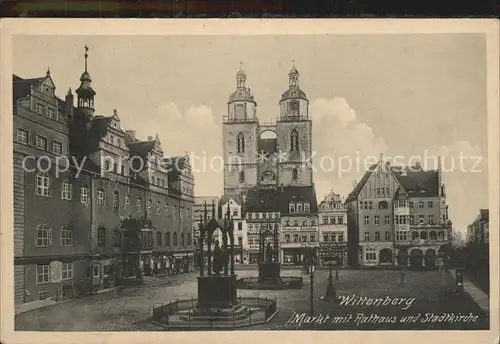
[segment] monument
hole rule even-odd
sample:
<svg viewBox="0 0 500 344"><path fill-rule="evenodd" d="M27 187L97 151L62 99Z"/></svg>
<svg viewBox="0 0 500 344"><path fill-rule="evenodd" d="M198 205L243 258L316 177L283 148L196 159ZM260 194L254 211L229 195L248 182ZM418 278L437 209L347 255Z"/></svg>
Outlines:
<svg viewBox="0 0 500 344"><path fill-rule="evenodd" d="M273 224L268 220L266 225L260 234L259 257L258 265L259 273L259 280L279 280L280 276L280 266L278 244L279 246L277 224ZM274 228L270 228L273 225Z"/></svg>
<svg viewBox="0 0 500 344"><path fill-rule="evenodd" d="M204 220L200 219L200 237L199 242L200 248L200 270L198 278L198 299L197 308L201 310L224 308L225 309L233 307L237 304L236 285L236 276L234 272L234 238L233 233L234 225L230 213L229 206L226 213L221 219L217 219L214 215L209 220L206 215L206 203L205 205ZM221 248L219 241L215 241L213 256L211 250L211 241L213 234L217 229L221 230L223 243ZM205 260L203 246L204 248L205 237L207 241L207 275L205 275ZM215 204L212 204L212 214L216 214L215 209Z"/></svg>

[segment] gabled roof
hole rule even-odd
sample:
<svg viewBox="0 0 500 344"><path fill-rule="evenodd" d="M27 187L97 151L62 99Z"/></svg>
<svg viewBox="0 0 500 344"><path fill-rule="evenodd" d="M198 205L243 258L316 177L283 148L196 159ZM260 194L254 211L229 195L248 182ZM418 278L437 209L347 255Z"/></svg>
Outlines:
<svg viewBox="0 0 500 344"><path fill-rule="evenodd" d="M127 144L130 150L130 156L136 156L145 157L154 149L156 141L152 140L153 141L138 141L128 142Z"/></svg>
<svg viewBox="0 0 500 344"><path fill-rule="evenodd" d="M373 165L372 165L365 173L362 178L357 184L354 188L353 190L348 196L345 202L349 202L357 199L361 191L369 179L371 175L375 170L378 165L378 163Z"/></svg>
<svg viewBox="0 0 500 344"><path fill-rule="evenodd" d="M219 204L224 205L222 204L227 204L228 201L233 200L239 205L241 206L243 202L242 199L243 198L239 195L232 195L224 194L220 199Z"/></svg>
<svg viewBox="0 0 500 344"><path fill-rule="evenodd" d="M408 194L406 192L402 187L398 187L396 191L394 196L394 200L405 200L409 198Z"/></svg>
<svg viewBox="0 0 500 344"><path fill-rule="evenodd" d="M290 202L295 201L310 202L310 213L317 213L318 210L316 194L314 185L312 186L287 186L265 189L251 189L247 191L246 199L244 203L244 212L272 212L289 213L289 206Z"/></svg>
<svg viewBox="0 0 500 344"><path fill-rule="evenodd" d="M15 103L18 99L26 97L29 94L30 86L33 85L37 84L43 81L46 77L46 76L42 77L26 79L24 79L14 74L13 75L13 103L15 106Z"/></svg>

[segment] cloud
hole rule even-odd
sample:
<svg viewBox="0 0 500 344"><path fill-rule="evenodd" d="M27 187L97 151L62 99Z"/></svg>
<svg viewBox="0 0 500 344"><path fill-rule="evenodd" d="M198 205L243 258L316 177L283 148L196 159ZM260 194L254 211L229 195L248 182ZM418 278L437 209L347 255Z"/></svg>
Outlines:
<svg viewBox="0 0 500 344"><path fill-rule="evenodd" d="M222 143L220 138L222 133L221 122L215 118L211 109L206 106L191 106L183 111L174 103L170 102L161 105L146 119L137 116L127 121L136 132L139 139L145 139L158 133L165 156L176 156L189 154L191 158L198 157L192 161L195 183L195 192L196 196L205 195L220 195L222 191L223 174L220 170L222 166L212 157L222 156ZM209 166L213 161L214 169L204 167Z"/></svg>
<svg viewBox="0 0 500 344"><path fill-rule="evenodd" d="M387 146L384 140L376 135L368 124L359 120L354 109L350 107L346 99L337 97L332 99L319 98L313 101L310 106L313 130L312 145L316 154L313 158L313 164L316 168L314 178L316 185L317 194L320 199L332 189L343 196L347 196L352 190L354 181L359 180L369 166L378 160L380 153L387 152Z"/></svg>

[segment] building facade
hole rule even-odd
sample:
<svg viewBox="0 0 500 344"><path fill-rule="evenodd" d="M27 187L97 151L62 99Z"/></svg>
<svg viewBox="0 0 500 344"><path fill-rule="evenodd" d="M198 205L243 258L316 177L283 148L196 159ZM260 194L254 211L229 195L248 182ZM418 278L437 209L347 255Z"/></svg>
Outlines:
<svg viewBox="0 0 500 344"><path fill-rule="evenodd" d="M489 243L489 209L480 209L478 215L471 224L467 227L467 243L485 244Z"/></svg>
<svg viewBox="0 0 500 344"><path fill-rule="evenodd" d="M448 209L444 185L441 180L441 169L426 171L418 165L410 167L391 166L382 159L376 164L371 166L346 200L348 227L350 263L354 265L372 266L377 265L394 265L416 267L435 267L438 257L445 255L452 241L452 231L451 222L448 217Z"/></svg>
<svg viewBox="0 0 500 344"><path fill-rule="evenodd" d="M187 157L183 157L178 169L162 169L159 163L164 156L158 136L144 141L138 140L132 132L123 130L117 110L110 116L97 115L94 110L95 92L87 65L87 49L85 55L85 69L80 79L80 85L76 90L76 104L71 88L63 100L55 95L56 87L48 70L44 77L29 79L13 76L14 168L14 258L15 304L51 298L59 299L101 288L111 287L129 277L135 277L177 267L193 260L192 230L193 180ZM132 161L144 161L144 166L136 168Z"/></svg>
<svg viewBox="0 0 500 344"><path fill-rule="evenodd" d="M236 263L245 264L249 264L248 228L246 220L243 215L243 204L241 196L235 196L223 195L220 201L221 209L223 213L229 213L233 221L234 225L233 235L234 239L235 261ZM219 235L221 241L222 239L222 234L219 229Z"/></svg>
<svg viewBox="0 0 500 344"><path fill-rule="evenodd" d="M347 244L348 240L347 225L347 216L343 201L340 196L332 191L326 195L319 205L318 209L319 231L319 263L322 265L348 266L348 249Z"/></svg>
<svg viewBox="0 0 500 344"><path fill-rule="evenodd" d="M225 166L224 175L224 194L241 197L243 205L243 214L248 226L247 238L248 242L248 261L255 264L259 259L259 246L264 233L277 231L278 243L266 237L267 243L280 252L281 263L303 264L310 255L311 246L316 251L318 244L317 202L314 188L311 156L312 152L312 122L309 116L307 95L301 89L299 83L299 73L294 65L288 75L288 88L283 92L279 101L280 112L276 122L260 122L256 111L257 103L250 89L246 84L247 76L241 68L236 75L236 89L231 93L228 103L228 112L223 121L223 150Z"/></svg>

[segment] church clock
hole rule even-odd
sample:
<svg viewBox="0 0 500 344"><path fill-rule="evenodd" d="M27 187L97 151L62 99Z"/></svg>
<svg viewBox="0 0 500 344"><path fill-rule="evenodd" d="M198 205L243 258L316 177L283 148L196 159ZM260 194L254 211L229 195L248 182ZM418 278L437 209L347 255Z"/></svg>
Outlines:
<svg viewBox="0 0 500 344"><path fill-rule="evenodd" d="M299 111L299 102L296 100L291 100L288 104L288 109L290 114L294 115L298 115Z"/></svg>

